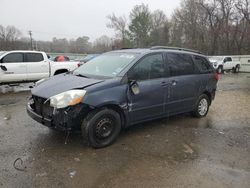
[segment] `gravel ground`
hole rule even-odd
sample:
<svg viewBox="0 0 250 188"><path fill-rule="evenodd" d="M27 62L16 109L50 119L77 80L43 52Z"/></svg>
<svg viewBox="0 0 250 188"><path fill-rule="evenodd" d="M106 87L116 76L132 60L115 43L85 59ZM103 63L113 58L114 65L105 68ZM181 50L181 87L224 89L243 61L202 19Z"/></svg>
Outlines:
<svg viewBox="0 0 250 188"><path fill-rule="evenodd" d="M223 75L219 83L215 101L214 101L206 118L200 119L193 118L189 113L146 123L135 126L123 131L116 143L109 147L96 150L89 148L82 143L81 135L70 134L66 141L66 133L55 132L35 122L26 114L25 105L30 92L26 91L29 85L25 85L15 92L9 92L5 94L0 94L0 182L0 187L120 187L195 187L199 188L204 187L232 187L250 188L250 182L250 74L229 74ZM17 159L16 164L14 169L13 162Z"/></svg>

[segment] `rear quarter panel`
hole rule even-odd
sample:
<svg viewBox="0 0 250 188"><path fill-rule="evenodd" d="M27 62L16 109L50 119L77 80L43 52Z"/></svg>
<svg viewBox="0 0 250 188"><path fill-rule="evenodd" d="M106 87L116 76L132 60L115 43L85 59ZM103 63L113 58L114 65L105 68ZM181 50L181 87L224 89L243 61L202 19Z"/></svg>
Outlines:
<svg viewBox="0 0 250 188"><path fill-rule="evenodd" d="M79 62L52 62L50 63L51 67L51 76L53 76L57 70L61 70L66 69L66 70L71 71L76 70L74 69L78 68L78 66Z"/></svg>

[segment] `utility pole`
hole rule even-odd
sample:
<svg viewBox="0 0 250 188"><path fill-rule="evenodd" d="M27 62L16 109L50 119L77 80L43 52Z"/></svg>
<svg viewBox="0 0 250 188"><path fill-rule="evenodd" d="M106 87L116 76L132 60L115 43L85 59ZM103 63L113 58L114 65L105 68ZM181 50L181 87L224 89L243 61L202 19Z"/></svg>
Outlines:
<svg viewBox="0 0 250 188"><path fill-rule="evenodd" d="M28 33L30 37L30 44L31 50L33 50L33 46L32 35L32 31L30 31L32 30L28 31Z"/></svg>

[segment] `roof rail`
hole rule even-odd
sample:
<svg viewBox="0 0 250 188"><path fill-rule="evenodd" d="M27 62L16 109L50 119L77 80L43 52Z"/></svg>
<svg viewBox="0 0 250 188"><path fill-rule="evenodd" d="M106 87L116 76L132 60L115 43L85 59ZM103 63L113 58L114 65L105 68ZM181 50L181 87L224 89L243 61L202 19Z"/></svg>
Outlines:
<svg viewBox="0 0 250 188"><path fill-rule="evenodd" d="M155 50L164 49L175 50L184 51L196 53L200 54L204 54L202 52L190 49L175 47L161 46L154 46L149 49L151 50Z"/></svg>

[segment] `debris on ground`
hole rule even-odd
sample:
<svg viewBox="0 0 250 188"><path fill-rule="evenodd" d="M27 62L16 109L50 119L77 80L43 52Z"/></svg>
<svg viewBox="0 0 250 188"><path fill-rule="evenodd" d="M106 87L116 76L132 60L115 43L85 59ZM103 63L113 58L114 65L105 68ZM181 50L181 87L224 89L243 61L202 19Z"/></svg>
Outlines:
<svg viewBox="0 0 250 188"><path fill-rule="evenodd" d="M149 138L152 136L149 134L144 137Z"/></svg>
<svg viewBox="0 0 250 188"><path fill-rule="evenodd" d="M47 176L47 173L45 171L44 173L40 173L36 174L36 177L42 177Z"/></svg>
<svg viewBox="0 0 250 188"><path fill-rule="evenodd" d="M6 117L8 116L4 117L4 120L9 120L10 118L11 117Z"/></svg>
<svg viewBox="0 0 250 188"><path fill-rule="evenodd" d="M23 165L23 160L20 158L18 158L14 161L13 166L14 168L19 171L25 171L27 167Z"/></svg>
<svg viewBox="0 0 250 188"><path fill-rule="evenodd" d="M80 162L80 159L79 158L75 158L73 159L77 162Z"/></svg>
<svg viewBox="0 0 250 188"><path fill-rule="evenodd" d="M70 177L72 178L76 175L76 171L73 171L69 173Z"/></svg>
<svg viewBox="0 0 250 188"><path fill-rule="evenodd" d="M185 148L184 152L187 153L192 154L194 152L192 148L188 145L187 144L183 144L184 149Z"/></svg>
<svg viewBox="0 0 250 188"><path fill-rule="evenodd" d="M65 140L64 144L66 145L67 144L70 133L68 130L66 137L65 136Z"/></svg>

